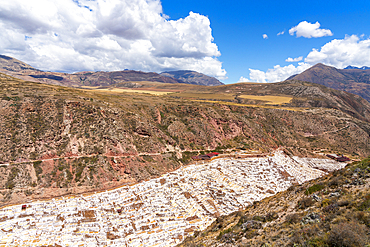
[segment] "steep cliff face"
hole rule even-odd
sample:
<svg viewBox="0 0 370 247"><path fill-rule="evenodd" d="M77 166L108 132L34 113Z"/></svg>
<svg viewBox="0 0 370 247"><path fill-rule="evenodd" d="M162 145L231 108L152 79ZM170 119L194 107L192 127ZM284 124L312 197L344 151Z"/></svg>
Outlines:
<svg viewBox="0 0 370 247"><path fill-rule="evenodd" d="M8 196L4 196L5 202L16 198L11 196L15 189L22 191L37 191L43 188L53 188L52 193L61 195L73 187L80 191L86 191L105 188L125 183L141 181L174 169L191 161L190 157L204 150L230 151L234 149L254 149L266 152L279 147L284 147L288 152L304 155L312 155L323 148L329 152L338 152L357 157L370 156L370 126L368 122L337 109L319 108L293 108L289 110L277 107L273 108L250 107L217 103L198 102L167 96L155 96L140 94L109 94L22 81L2 75L1 79L0 106L0 161L2 165L2 181L0 185Z"/></svg>

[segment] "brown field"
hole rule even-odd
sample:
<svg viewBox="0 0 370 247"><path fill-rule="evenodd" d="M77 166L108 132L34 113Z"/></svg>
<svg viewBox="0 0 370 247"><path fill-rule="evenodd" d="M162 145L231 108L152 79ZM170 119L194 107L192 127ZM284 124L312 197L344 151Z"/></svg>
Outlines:
<svg viewBox="0 0 370 247"><path fill-rule="evenodd" d="M267 95L262 96L256 95L241 95L238 97L245 99L253 100L266 101L265 105L266 104L268 104L279 105L288 103L294 98L292 97L283 96Z"/></svg>
<svg viewBox="0 0 370 247"><path fill-rule="evenodd" d="M147 88L145 89L139 89L113 88L102 88L104 89L97 87L89 87L85 86L82 88L86 89L90 89L88 90L98 92L118 93L139 93L143 94L162 95L166 95L171 93L175 93L172 91L164 91L156 89L152 89L152 90Z"/></svg>
<svg viewBox="0 0 370 247"><path fill-rule="evenodd" d="M302 108L296 107L298 108L290 107L286 107L274 106L264 105L246 104L242 104L238 103L221 101L203 100L194 100L192 101L198 102L213 103L218 104L229 105L240 106L257 108L274 109L281 109L291 111L305 111L306 109L307 108Z"/></svg>
<svg viewBox="0 0 370 247"><path fill-rule="evenodd" d="M213 93L215 92L210 93L206 93L188 92L181 92L183 93L178 93L171 95L174 96L186 98L192 98L203 99L222 100L234 100L235 98L235 96L231 94Z"/></svg>

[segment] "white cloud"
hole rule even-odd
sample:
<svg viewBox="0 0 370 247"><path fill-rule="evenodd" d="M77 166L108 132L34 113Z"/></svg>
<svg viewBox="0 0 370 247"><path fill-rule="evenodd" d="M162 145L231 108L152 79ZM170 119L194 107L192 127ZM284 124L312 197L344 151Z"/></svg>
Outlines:
<svg viewBox="0 0 370 247"><path fill-rule="evenodd" d="M263 39L268 39L268 35L266 34L261 35L263 36Z"/></svg>
<svg viewBox="0 0 370 247"><path fill-rule="evenodd" d="M350 35L352 36L347 36L343 39L335 39L326 44L322 46L320 50L314 49L311 51L305 59L305 63L306 62L311 64L322 63L339 68L343 68L349 65L361 67L364 66L370 66L370 39L362 39L356 35Z"/></svg>
<svg viewBox="0 0 370 247"><path fill-rule="evenodd" d="M285 32L286 31L282 31L278 33L277 36L283 35Z"/></svg>
<svg viewBox="0 0 370 247"><path fill-rule="evenodd" d="M300 73L311 67L311 64L300 62L297 67L293 65L292 64L287 66L281 67L280 65L276 65L273 69L268 69L267 72L262 71L253 69L249 69L250 72L249 77L250 79L243 77L240 78L239 82L244 82L251 81L249 82L270 83L282 81L288 78L289 76Z"/></svg>
<svg viewBox="0 0 370 247"><path fill-rule="evenodd" d="M322 37L327 36L331 36L334 34L328 29L320 29L320 24L321 23L317 22L313 24L306 21L301 21L297 26L293 27L289 30L289 34L291 35L295 35L295 33L297 37L314 38Z"/></svg>
<svg viewBox="0 0 370 247"><path fill-rule="evenodd" d="M177 20L168 20L168 16L163 13L160 0L67 0L63 1L55 0L14 0L2 2L0 6L0 53L15 57L43 70L71 72L85 70L122 70L126 68L147 71L158 71L178 69L192 69L225 80L226 73L217 57L221 55L214 41L208 17L192 12L185 18Z"/></svg>
<svg viewBox="0 0 370 247"><path fill-rule="evenodd" d="M293 58L290 57L285 60L287 62L298 62L303 60L303 56L299 56L301 57Z"/></svg>
<svg viewBox="0 0 370 247"><path fill-rule="evenodd" d="M280 65L276 65L273 69L268 69L267 72L253 69L249 69L250 73L248 78L242 76L238 82L275 82L284 80L290 76L300 73L318 63L321 63L338 68L343 68L349 65L359 67L366 66L370 66L370 38L365 39L365 36L361 35L360 37L356 35L350 35L352 36L347 36L343 39L335 39L327 43L319 49L313 49L304 60L304 62L298 63L298 66L290 65L282 67ZM285 60L288 62L294 62L301 61L304 57L299 57L297 58L289 58Z"/></svg>
<svg viewBox="0 0 370 247"><path fill-rule="evenodd" d="M250 80L248 78L241 76L238 82L250 82Z"/></svg>

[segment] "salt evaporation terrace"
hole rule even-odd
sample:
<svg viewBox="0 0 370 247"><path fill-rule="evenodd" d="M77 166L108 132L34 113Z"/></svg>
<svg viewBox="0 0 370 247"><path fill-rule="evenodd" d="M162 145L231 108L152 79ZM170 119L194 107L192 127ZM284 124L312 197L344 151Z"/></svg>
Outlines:
<svg viewBox="0 0 370 247"><path fill-rule="evenodd" d="M262 158L249 158L236 160L230 159L217 159L205 164L187 166L158 178L131 186L122 187L114 190L82 196L58 198L47 201L38 201L27 204L27 209L23 210L21 205L10 206L0 209L0 246L32 246L53 245L57 244L63 246L95 246L99 245L114 246L173 246L177 244L187 236L197 230L203 230L213 222L217 216L232 213L254 202L286 189L294 183L302 183L308 180L314 179L325 174L322 170L330 171L342 168L346 165L331 160L302 158L286 156L283 152L277 151L273 155Z"/></svg>

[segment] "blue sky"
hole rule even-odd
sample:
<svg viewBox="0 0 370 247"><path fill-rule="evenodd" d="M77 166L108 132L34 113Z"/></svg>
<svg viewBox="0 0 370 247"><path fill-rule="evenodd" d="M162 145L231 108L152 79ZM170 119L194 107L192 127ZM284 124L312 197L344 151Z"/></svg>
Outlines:
<svg viewBox="0 0 370 247"><path fill-rule="evenodd" d="M63 0L0 0L0 54L12 56L42 70L73 73L79 71L108 71L128 69L159 72L179 69L193 70L215 77L226 83L233 83L241 81L274 82L283 80L293 74L299 73L319 62L342 69L348 65L361 66L370 66L370 1L357 0L353 1L236 1L230 2L215 0L211 1L179 0Z"/></svg>
<svg viewBox="0 0 370 247"><path fill-rule="evenodd" d="M197 1L193 0L162 0L164 12L174 19L183 18L191 11L206 15L210 19L215 43L217 44L222 55L219 58L227 72L228 79L224 82L237 82L241 76L247 76L250 68L265 71L277 65L285 66L291 64L284 61L289 57L295 58L301 56L306 57L313 48L319 49L324 45L334 39L342 39L347 35L370 36L370 1L343 1L339 0L313 1L236 1L229 2L216 0ZM319 22L322 28L332 30L333 36L314 38L297 37L289 35L289 29L298 24L302 21L307 21L311 23ZM280 31L285 31L284 35L276 36ZM267 34L269 39L263 39L262 34Z"/></svg>

